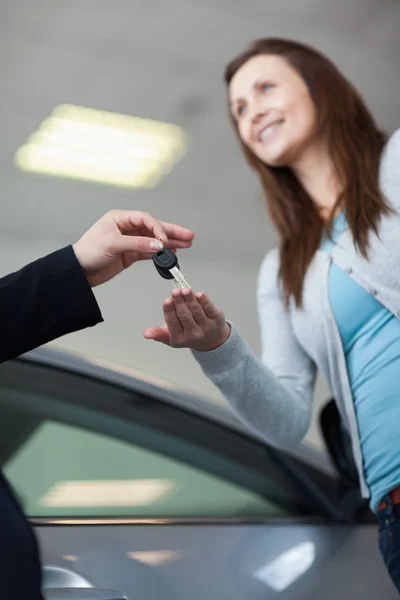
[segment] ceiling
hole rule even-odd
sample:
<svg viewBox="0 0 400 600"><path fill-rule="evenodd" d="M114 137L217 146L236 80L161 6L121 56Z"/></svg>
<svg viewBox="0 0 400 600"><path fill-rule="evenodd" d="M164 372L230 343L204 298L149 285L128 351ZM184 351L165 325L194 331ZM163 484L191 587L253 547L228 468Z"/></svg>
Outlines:
<svg viewBox="0 0 400 600"><path fill-rule="evenodd" d="M0 159L2 200L0 207L0 270L2 275L39 255L74 241L92 222L110 208L146 209L158 217L188 225L196 231L195 247L180 256L182 269L191 285L208 293L238 325L256 351L260 350L254 294L258 268L263 255L275 242L258 184L243 161L228 122L222 74L225 64L253 38L269 36L289 37L308 42L328 54L361 91L382 127L391 132L400 125L399 83L400 41L400 3L394 0L303 0L299 2L260 0L197 0L143 1L121 0L58 0L13 0L0 10ZM173 122L185 128L189 141L189 153L156 189L135 191L17 172L12 161L15 151L60 102L74 104ZM157 276L151 264L136 265L117 280L96 291L106 321L102 326L60 339L56 345L134 366L220 400L219 394L204 377L187 351L173 351L142 339L144 327L161 322L161 303L171 288ZM317 394L318 405L327 392L322 383ZM317 440L313 429L310 440Z"/></svg>

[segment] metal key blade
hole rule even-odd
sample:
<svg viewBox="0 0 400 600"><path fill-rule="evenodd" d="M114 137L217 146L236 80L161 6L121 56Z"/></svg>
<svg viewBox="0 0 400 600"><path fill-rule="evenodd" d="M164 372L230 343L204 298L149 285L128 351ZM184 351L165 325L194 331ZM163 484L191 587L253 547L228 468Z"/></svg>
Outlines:
<svg viewBox="0 0 400 600"><path fill-rule="evenodd" d="M184 288L189 288L191 287L181 272L177 267L175 267L171 269L170 268L170 272L173 276L173 285L177 288L183 289Z"/></svg>

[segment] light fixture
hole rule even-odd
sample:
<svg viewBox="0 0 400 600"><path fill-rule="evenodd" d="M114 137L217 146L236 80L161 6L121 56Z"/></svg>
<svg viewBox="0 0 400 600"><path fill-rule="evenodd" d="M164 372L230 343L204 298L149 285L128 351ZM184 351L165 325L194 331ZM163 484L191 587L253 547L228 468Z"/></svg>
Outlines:
<svg viewBox="0 0 400 600"><path fill-rule="evenodd" d="M175 561L181 558L181 553L173 550L155 550L151 551L142 551L128 552L127 557L147 565L152 566L157 566L167 564Z"/></svg>
<svg viewBox="0 0 400 600"><path fill-rule="evenodd" d="M183 130L177 125L115 113L72 105L64 104L56 107L51 114L16 152L15 163L23 171L59 176L124 187L154 187L173 167L185 153L185 136Z"/></svg>

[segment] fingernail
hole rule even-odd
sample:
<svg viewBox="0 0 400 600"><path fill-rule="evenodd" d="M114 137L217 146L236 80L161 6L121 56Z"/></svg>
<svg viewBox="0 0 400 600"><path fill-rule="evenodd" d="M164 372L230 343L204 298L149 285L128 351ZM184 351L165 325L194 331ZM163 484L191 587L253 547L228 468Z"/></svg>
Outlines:
<svg viewBox="0 0 400 600"><path fill-rule="evenodd" d="M151 250L162 250L164 249L164 245L162 241L160 240L151 240L150 242L150 246Z"/></svg>
<svg viewBox="0 0 400 600"><path fill-rule="evenodd" d="M182 293L186 296L190 295L191 293L191 289L189 288L185 288L187 289L183 289Z"/></svg>

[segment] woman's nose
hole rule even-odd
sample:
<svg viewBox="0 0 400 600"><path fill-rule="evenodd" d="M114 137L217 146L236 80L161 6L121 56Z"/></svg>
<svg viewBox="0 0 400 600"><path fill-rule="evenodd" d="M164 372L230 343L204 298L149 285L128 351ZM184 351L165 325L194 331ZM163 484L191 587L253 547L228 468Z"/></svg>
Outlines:
<svg viewBox="0 0 400 600"><path fill-rule="evenodd" d="M254 124L258 122L264 117L265 117L266 111L258 110L256 111L254 111L254 113L251 118L252 123L254 123Z"/></svg>

